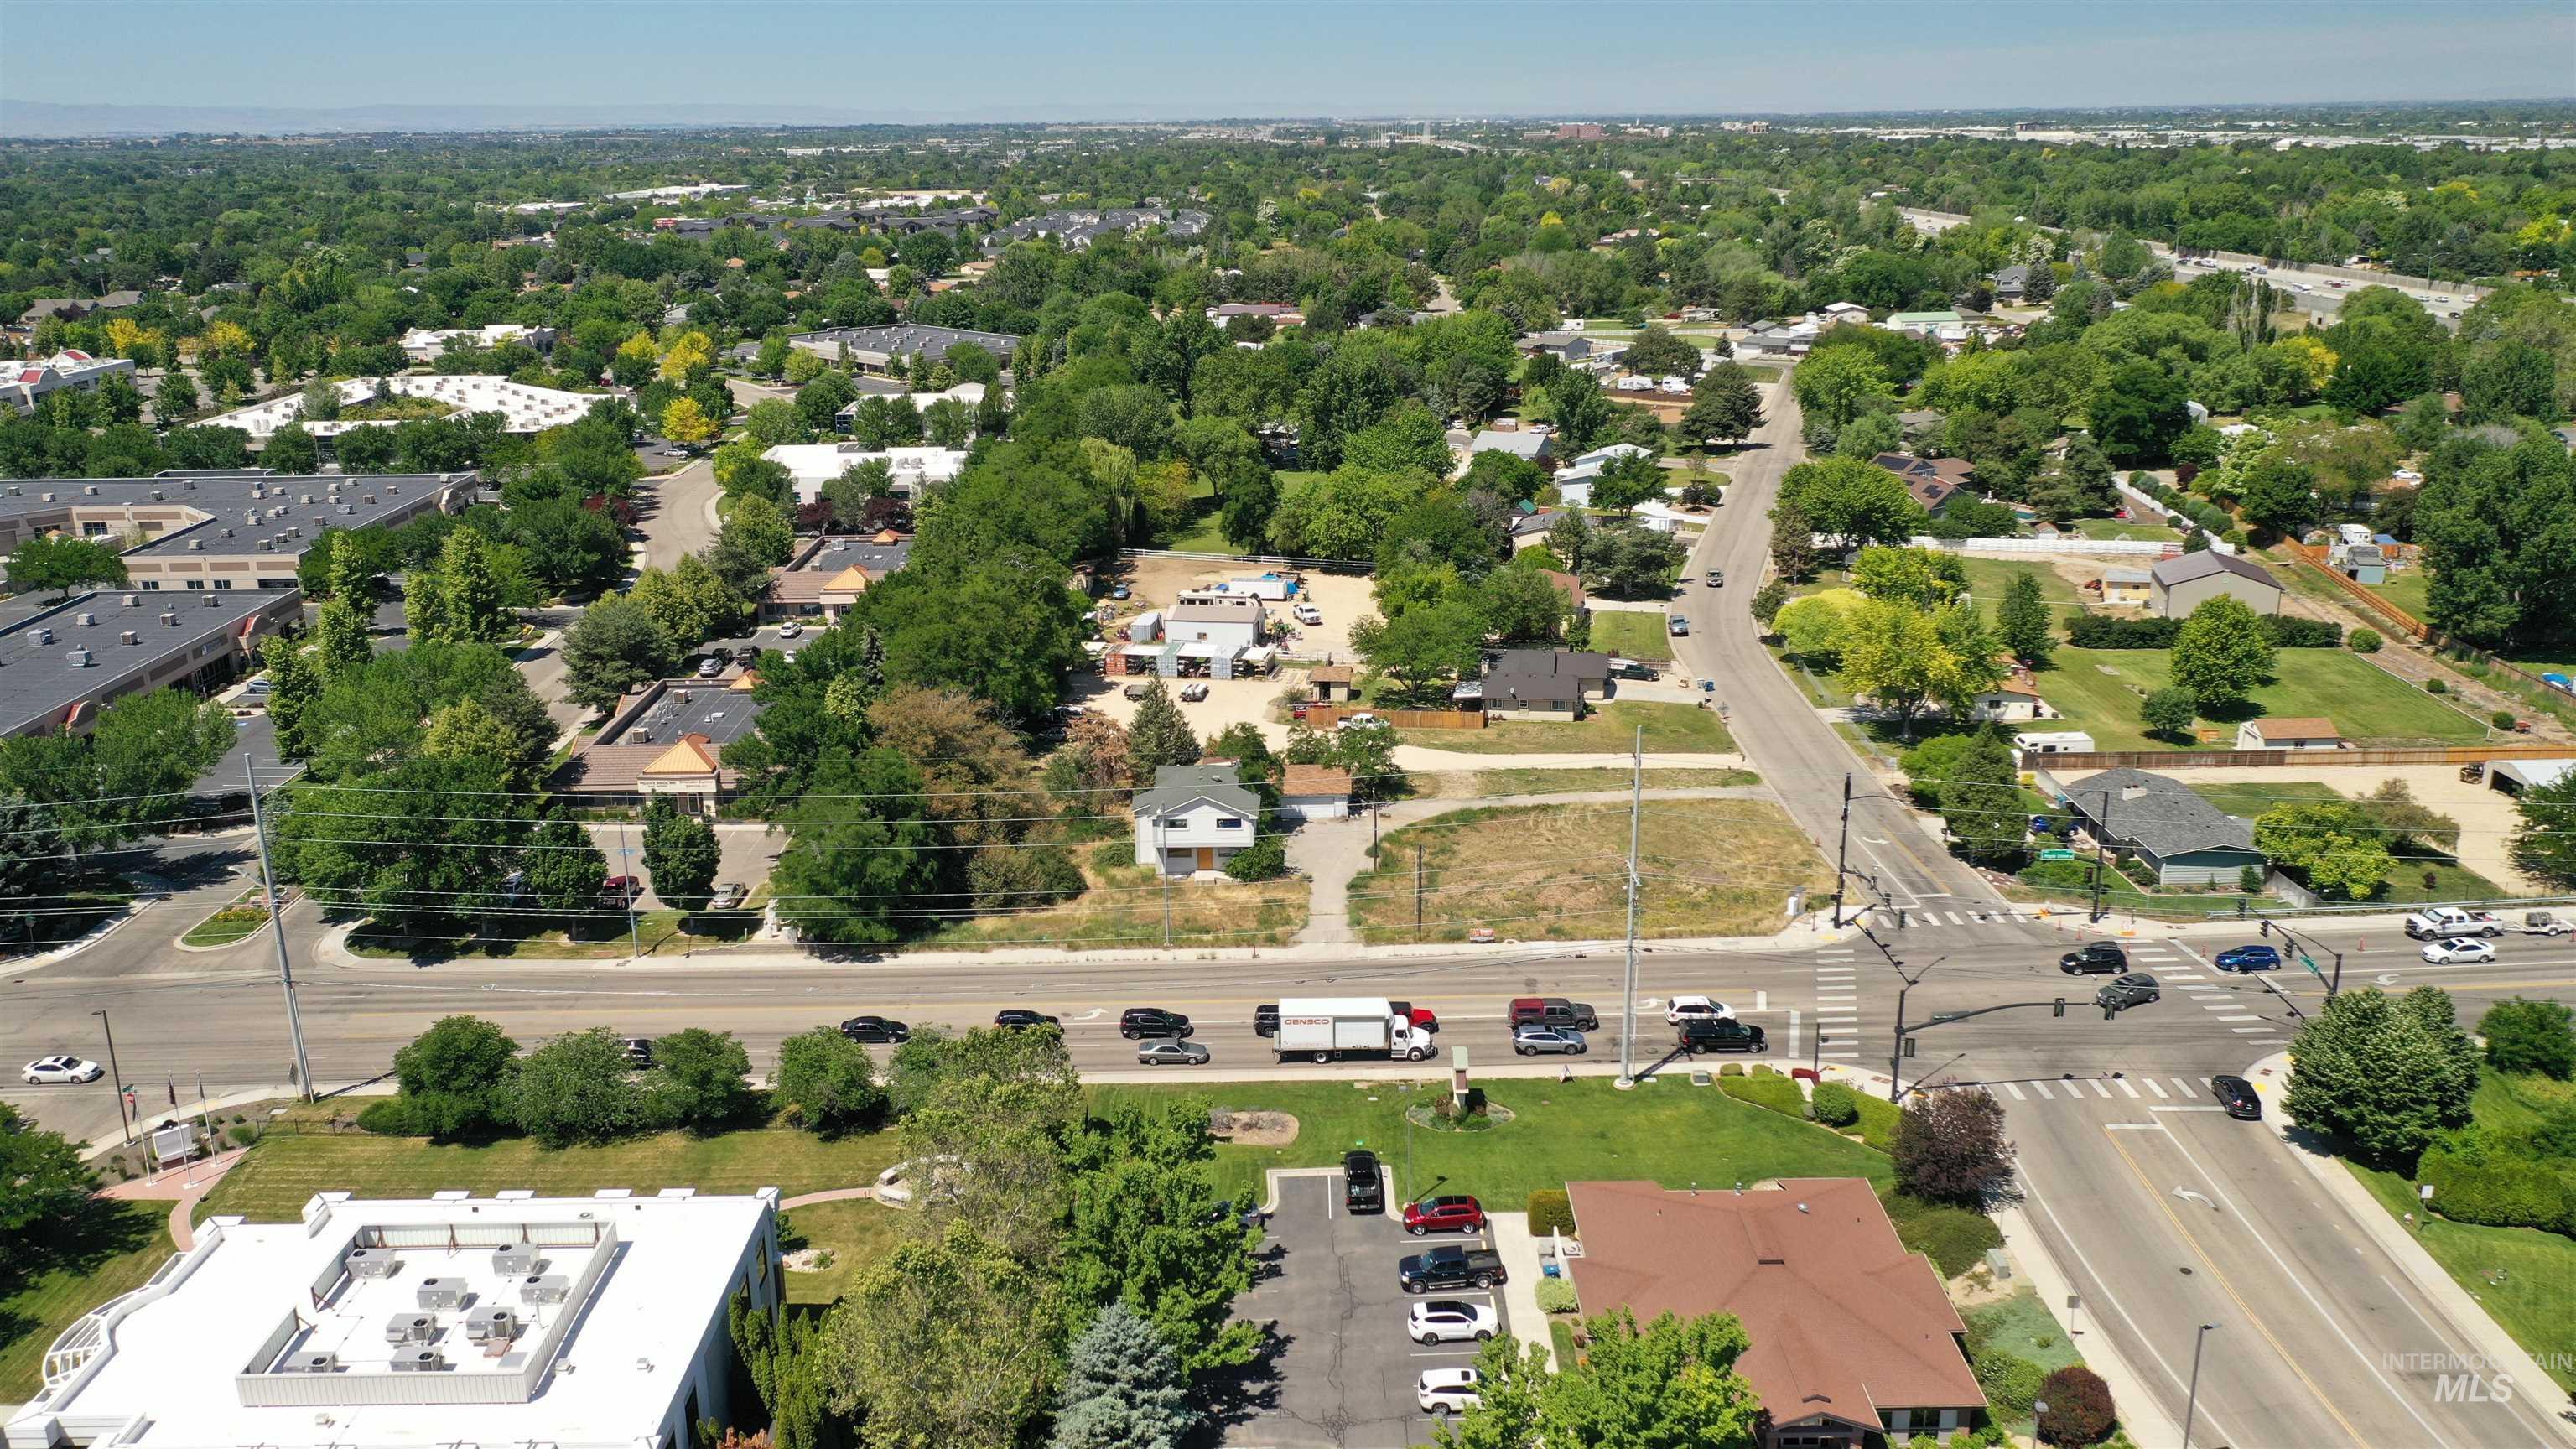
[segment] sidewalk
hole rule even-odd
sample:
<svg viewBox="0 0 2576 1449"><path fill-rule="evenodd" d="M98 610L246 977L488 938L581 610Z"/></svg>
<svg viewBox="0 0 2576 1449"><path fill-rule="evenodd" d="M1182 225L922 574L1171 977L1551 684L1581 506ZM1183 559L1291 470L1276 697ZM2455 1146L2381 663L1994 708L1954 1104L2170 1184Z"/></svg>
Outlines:
<svg viewBox="0 0 2576 1449"><path fill-rule="evenodd" d="M1553 1358L1553 1336L1548 1327L1548 1317L1538 1306L1535 1287L1544 1273L1537 1241L1530 1232L1527 1212L1487 1212L1495 1249L1502 1259L1507 1276L1503 1294L1508 1321L1515 1337L1524 1345L1535 1345Z"/></svg>

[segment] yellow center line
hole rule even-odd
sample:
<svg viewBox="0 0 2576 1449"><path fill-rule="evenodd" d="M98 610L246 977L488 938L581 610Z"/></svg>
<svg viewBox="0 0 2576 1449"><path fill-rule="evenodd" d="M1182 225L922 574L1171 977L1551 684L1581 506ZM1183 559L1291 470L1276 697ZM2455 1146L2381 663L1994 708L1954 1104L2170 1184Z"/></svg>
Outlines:
<svg viewBox="0 0 2576 1449"><path fill-rule="evenodd" d="M2370 1449L2369 1441L2346 1419L2299 1363L2231 1285L2175 1211L2163 1193L2158 1191L2133 1156L2127 1152L2117 1135L2106 1131L2106 1137L2137 1179L2149 1198L2155 1202L2210 1276L2273 1348L2323 1407L2361 1449Z"/></svg>

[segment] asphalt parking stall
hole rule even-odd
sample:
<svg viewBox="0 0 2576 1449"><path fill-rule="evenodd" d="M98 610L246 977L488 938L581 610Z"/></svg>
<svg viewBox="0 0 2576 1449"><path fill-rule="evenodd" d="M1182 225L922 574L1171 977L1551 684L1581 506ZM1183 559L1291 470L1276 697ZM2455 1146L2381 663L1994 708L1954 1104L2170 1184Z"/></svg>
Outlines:
<svg viewBox="0 0 2576 1449"><path fill-rule="evenodd" d="M1506 1332L1510 1329L1500 1291L1442 1291L1415 1297L1404 1293L1396 1277L1399 1259L1440 1243L1492 1246L1451 1232L1415 1239L1402 1231L1402 1199L1390 1172L1389 1214L1352 1216L1343 1210L1341 1175L1284 1176L1265 1248L1270 1268L1241 1306L1248 1316L1271 1321L1281 1345L1271 1397L1261 1409L1230 1426L1224 1442L1240 1449L1389 1449L1430 1443L1433 1418L1419 1409L1418 1376L1426 1369L1471 1366L1481 1345L1471 1341L1422 1345L1408 1335L1407 1314L1415 1301L1453 1299L1491 1307Z"/></svg>

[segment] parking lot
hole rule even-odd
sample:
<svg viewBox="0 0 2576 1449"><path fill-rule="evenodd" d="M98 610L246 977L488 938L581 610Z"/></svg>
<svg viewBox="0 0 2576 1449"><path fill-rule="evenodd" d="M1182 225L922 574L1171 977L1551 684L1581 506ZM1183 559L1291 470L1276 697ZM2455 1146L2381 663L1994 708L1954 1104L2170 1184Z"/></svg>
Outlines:
<svg viewBox="0 0 2576 1449"><path fill-rule="evenodd" d="M1241 1306L1246 1315L1272 1321L1282 1346L1268 1402L1227 1427L1226 1444L1294 1449L1323 1445L1342 1449L1387 1449L1431 1443L1433 1418L1421 1412L1415 1388L1424 1369L1472 1366L1480 1346L1472 1341L1428 1346L1412 1342L1405 1323L1412 1298L1397 1283L1399 1259L1439 1243L1491 1247L1490 1235L1473 1241L1451 1232L1416 1240L1402 1231L1402 1203L1439 1184L1408 1192L1389 1166L1388 1214L1353 1216L1343 1210L1341 1173L1283 1175L1265 1249L1265 1274ZM1423 1296L1491 1305L1507 1333L1511 1328L1500 1291L1446 1290Z"/></svg>

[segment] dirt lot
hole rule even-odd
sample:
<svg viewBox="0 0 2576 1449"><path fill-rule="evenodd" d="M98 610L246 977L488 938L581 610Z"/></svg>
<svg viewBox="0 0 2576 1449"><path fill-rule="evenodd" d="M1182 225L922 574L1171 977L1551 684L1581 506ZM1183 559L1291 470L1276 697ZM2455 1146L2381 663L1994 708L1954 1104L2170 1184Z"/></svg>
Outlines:
<svg viewBox="0 0 2576 1449"><path fill-rule="evenodd" d="M1203 739L1215 736L1239 720L1261 725L1265 739L1275 746L1286 743L1286 728L1268 719L1270 702L1302 675L1302 670L1284 669L1274 677L1226 680L1172 680L1165 683L1182 712ZM1067 702L1082 704L1116 719L1123 725L1132 721L1138 703L1123 696L1126 685L1145 682L1150 676L1103 676L1079 673ZM1193 703L1179 701L1178 691L1186 683L1207 683L1210 691L1208 699Z"/></svg>
<svg viewBox="0 0 2576 1449"><path fill-rule="evenodd" d="M1280 609L1276 623L1290 635L1282 640L1284 651L1299 658L1318 658L1333 662L1350 662L1353 657L1347 631L1352 621L1375 611L1371 596L1373 581L1365 576L1308 572L1303 576L1307 597L1325 618L1321 626L1299 626ZM1183 590L1209 586L1233 577L1264 572L1259 566L1173 558L1147 557L1120 561L1125 573L1117 579L1130 587L1133 598L1113 604L1122 622L1147 609L1168 607Z"/></svg>

